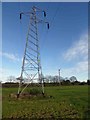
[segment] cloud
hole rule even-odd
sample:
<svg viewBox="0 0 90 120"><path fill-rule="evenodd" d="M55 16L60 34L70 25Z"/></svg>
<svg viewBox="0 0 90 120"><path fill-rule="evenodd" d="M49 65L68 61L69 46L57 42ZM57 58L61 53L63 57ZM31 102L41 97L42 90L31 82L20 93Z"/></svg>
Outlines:
<svg viewBox="0 0 90 120"><path fill-rule="evenodd" d="M6 81L8 70L3 68L0 68L0 81Z"/></svg>
<svg viewBox="0 0 90 120"><path fill-rule="evenodd" d="M81 58L85 60L88 58L88 34L83 34L85 35L82 35L78 41L74 42L72 46L65 52L63 56L65 57L63 58L69 61L73 60L77 58Z"/></svg>
<svg viewBox="0 0 90 120"><path fill-rule="evenodd" d="M88 61L81 61L77 63L76 64L76 65L72 67L63 69L62 69L61 73L62 71L62 75L66 76L70 76L69 77L73 75L75 75L75 76L80 78L80 79L84 79L82 77L86 76L84 77L87 77L85 79L88 79Z"/></svg>
<svg viewBox="0 0 90 120"><path fill-rule="evenodd" d="M20 73L18 69L12 69L8 68L10 69L6 68L0 68L0 82L1 80L4 84L4 82L8 82L8 77L11 76L17 77L21 74ZM17 82L17 81L16 80L16 82Z"/></svg>
<svg viewBox="0 0 90 120"><path fill-rule="evenodd" d="M62 74L65 76L69 76L69 77L73 75L74 75L80 79L82 80L83 79L88 79L88 34L85 34L81 35L80 39L75 41L67 51L65 51L65 53L63 55L64 59L68 61L66 62L71 65L70 66L72 65L72 67L65 68L62 70ZM68 63L69 62L71 63Z"/></svg>
<svg viewBox="0 0 90 120"><path fill-rule="evenodd" d="M69 68L63 69L63 72L70 74L78 74L79 73L88 71L88 61L80 61L82 62L78 62L75 66Z"/></svg>
<svg viewBox="0 0 90 120"><path fill-rule="evenodd" d="M0 56L7 58L13 61L20 61L20 58L16 55L9 53L4 52L0 52Z"/></svg>

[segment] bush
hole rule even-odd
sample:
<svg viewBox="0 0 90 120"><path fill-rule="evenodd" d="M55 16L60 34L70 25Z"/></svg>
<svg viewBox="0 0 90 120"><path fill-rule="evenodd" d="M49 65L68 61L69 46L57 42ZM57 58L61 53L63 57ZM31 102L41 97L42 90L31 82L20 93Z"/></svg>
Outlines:
<svg viewBox="0 0 90 120"><path fill-rule="evenodd" d="M40 89L34 88L33 89L29 89L28 92L29 94L33 95L37 95L42 93Z"/></svg>

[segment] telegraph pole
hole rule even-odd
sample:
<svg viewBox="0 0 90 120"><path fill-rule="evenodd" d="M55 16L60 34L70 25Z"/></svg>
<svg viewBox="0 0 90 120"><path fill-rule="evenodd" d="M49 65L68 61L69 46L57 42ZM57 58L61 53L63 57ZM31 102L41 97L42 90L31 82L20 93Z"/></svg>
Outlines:
<svg viewBox="0 0 90 120"><path fill-rule="evenodd" d="M22 17L22 15L29 16L30 22L29 20L28 34L27 32L26 43L24 53L22 66L20 78L19 76L17 79L20 80L19 85L18 91L18 95L16 96L20 97L19 96L28 86L31 82L39 81L42 87L42 92L44 95L44 88L42 74L42 70L40 58L39 44L38 33L38 24L42 23L46 23L49 30L49 23L43 20L39 15L39 13L43 13L44 17L46 17L46 13L43 9L42 11L41 9L34 6L33 6L30 12L24 12L20 13L20 21ZM25 82L25 87L22 87L23 81L24 80ZM25 81L26 79L29 81Z"/></svg>

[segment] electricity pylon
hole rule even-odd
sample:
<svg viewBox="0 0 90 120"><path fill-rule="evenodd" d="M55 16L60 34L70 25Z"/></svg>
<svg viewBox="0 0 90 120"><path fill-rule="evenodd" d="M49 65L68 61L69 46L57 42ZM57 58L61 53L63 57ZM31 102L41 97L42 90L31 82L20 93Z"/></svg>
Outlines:
<svg viewBox="0 0 90 120"><path fill-rule="evenodd" d="M46 17L46 13L45 11L38 8L34 6L33 6L31 10L31 12L26 12L26 13L24 12L20 13L20 19L22 18L22 14L23 15L29 16L30 20L29 23L28 34L27 32L26 42L24 54L22 66L21 73L20 77L16 79L20 80L19 84L18 93L18 98L19 96L29 84L33 82L38 82L36 81L40 82L40 83L42 87L42 92L44 95L44 87L42 73L42 69L40 59L39 41L38 36L38 24L41 23L46 23L49 30L49 23L45 21L39 17L40 12L43 13L44 17ZM22 87L24 83L25 83L24 87Z"/></svg>

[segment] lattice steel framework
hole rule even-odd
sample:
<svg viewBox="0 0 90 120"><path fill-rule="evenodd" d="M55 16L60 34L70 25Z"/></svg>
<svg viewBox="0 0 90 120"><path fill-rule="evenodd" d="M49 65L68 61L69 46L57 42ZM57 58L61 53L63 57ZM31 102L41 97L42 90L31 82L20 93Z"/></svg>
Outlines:
<svg viewBox="0 0 90 120"><path fill-rule="evenodd" d="M39 41L38 36L38 23L46 23L49 30L49 23L40 18L39 15L40 12L44 14L44 17L46 17L46 13L45 11L38 8L34 6L33 6L31 10L31 12L29 12L23 13L25 12L20 13L20 20L22 17L22 15L26 15L29 16L30 19L28 31L27 35L25 48L23 60L22 66L21 73L20 77L16 79L20 80L18 92L18 98L19 96L30 83L38 81L40 84L41 82L42 90L43 95L44 93L44 87L43 83L42 70L40 59ZM24 87L22 87L24 83L25 83Z"/></svg>

